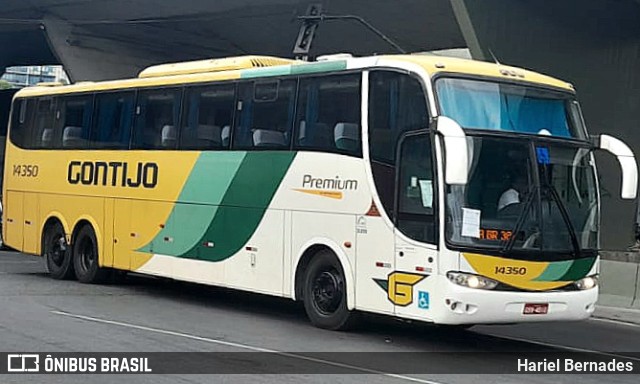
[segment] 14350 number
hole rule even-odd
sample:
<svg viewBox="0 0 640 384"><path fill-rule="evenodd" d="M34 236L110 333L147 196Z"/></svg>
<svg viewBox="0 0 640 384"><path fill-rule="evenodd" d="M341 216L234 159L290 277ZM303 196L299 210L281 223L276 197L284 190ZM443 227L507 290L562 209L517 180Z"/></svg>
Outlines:
<svg viewBox="0 0 640 384"><path fill-rule="evenodd" d="M39 172L39 168L38 165L25 165L15 164L17 165L13 165L13 176L16 177L37 177Z"/></svg>
<svg viewBox="0 0 640 384"><path fill-rule="evenodd" d="M526 275L527 271L527 267L500 266L496 266L495 269L495 274L510 275Z"/></svg>

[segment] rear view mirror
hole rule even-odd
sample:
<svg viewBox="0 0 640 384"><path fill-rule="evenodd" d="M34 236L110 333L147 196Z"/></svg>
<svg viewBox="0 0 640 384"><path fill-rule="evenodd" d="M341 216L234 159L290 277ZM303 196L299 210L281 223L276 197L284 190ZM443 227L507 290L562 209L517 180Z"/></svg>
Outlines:
<svg viewBox="0 0 640 384"><path fill-rule="evenodd" d="M637 195L638 171L637 164L633 153L629 147L622 141L609 135L604 134L599 136L594 137L594 143L597 148L608 152L616 156L621 168L622 175L621 198L626 199L635 199Z"/></svg>
<svg viewBox="0 0 640 384"><path fill-rule="evenodd" d="M468 181L468 152L466 135L460 125L452 119L445 116L441 116L437 118L436 127L436 132L443 137L445 157L445 183L452 185L466 185Z"/></svg>

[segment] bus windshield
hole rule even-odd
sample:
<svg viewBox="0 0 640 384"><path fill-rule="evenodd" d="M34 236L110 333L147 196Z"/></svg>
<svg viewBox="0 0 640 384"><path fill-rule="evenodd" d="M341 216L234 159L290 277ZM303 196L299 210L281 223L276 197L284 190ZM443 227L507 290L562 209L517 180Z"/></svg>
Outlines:
<svg viewBox="0 0 640 384"><path fill-rule="evenodd" d="M436 86L441 114L456 120L463 128L502 131L553 136L567 138L585 139L585 134L577 103L572 99L570 94L517 85L493 82L454 78L443 78L436 81Z"/></svg>
<svg viewBox="0 0 640 384"><path fill-rule="evenodd" d="M447 211L447 240L454 245L475 248L490 248L500 251L522 251L534 258L542 252L569 255L575 255L585 250L595 250L598 246L598 206L596 182L590 150L586 148L528 139L512 139L470 136L468 140L471 160L469 183L465 186L448 186L446 199Z"/></svg>

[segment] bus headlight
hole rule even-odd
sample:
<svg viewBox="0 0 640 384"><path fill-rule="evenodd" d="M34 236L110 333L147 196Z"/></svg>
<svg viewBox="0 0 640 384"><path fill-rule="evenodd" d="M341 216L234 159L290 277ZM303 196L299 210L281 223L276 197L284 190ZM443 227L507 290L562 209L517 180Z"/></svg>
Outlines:
<svg viewBox="0 0 640 384"><path fill-rule="evenodd" d="M447 276L450 281L458 285L476 289L480 289L489 290L494 289L498 285L497 281L478 275L460 272L448 272Z"/></svg>
<svg viewBox="0 0 640 384"><path fill-rule="evenodd" d="M574 281L574 286L579 290L586 290L591 289L597 286L598 284L598 276L596 275L592 275L579 280L575 282Z"/></svg>

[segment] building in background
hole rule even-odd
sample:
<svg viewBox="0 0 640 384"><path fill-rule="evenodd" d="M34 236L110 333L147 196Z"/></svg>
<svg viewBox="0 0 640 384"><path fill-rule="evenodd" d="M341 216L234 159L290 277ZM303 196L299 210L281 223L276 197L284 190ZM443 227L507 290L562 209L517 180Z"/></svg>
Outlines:
<svg viewBox="0 0 640 384"><path fill-rule="evenodd" d="M15 67L8 67L1 79L9 83L14 88L21 88L47 82L54 82L69 83L68 78L62 66L17 66Z"/></svg>

